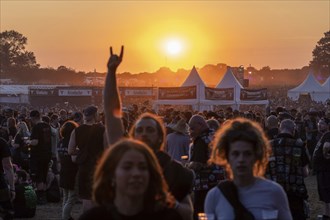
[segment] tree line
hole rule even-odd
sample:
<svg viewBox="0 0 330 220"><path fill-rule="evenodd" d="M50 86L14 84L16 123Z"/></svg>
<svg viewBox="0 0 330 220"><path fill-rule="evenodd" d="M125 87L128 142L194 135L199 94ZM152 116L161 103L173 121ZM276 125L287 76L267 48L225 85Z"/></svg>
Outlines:
<svg viewBox="0 0 330 220"><path fill-rule="evenodd" d="M6 31L0 33L0 74L0 79L10 79L17 84L57 84L84 85L86 77L104 77L106 73L76 71L70 67L60 66L57 69L48 67L44 68L40 67L33 52L26 49L28 39L22 34L14 30ZM244 75L250 82L250 86L270 86L283 85L283 81L287 86L299 84L308 74L310 68L312 68L317 78L321 81L325 80L330 74L330 31L324 33L324 35L317 43L312 53L313 58L308 65L299 69L288 69L272 70L268 65L258 70L253 67L244 68ZM118 75L118 78L120 86L179 86L189 74L190 70L180 69L175 72L166 67L162 67L154 73L143 72L136 74L126 72ZM201 68L197 69L203 79L207 85L215 86L226 71L226 64L208 64Z"/></svg>

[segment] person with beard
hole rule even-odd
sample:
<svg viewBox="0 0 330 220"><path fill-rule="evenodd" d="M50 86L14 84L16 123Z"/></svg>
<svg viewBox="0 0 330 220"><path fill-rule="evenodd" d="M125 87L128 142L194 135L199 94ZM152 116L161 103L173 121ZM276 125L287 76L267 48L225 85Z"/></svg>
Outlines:
<svg viewBox="0 0 330 220"><path fill-rule="evenodd" d="M176 209L180 214L184 220L188 220L192 219L192 203L190 194L191 192L193 180L193 173L171 158L163 149L166 140L165 133L166 135L164 124L158 116L150 113L143 113L134 123L129 132L131 137L135 139L140 140L148 145L154 152L161 166L166 181L169 187L169 190L176 199ZM121 103L116 80L116 71L123 58L124 47L122 46L120 55L113 54L111 46L110 49L110 57L107 65L108 67L108 72L106 78L104 92L104 105L105 121L108 140L110 144L114 143L124 136L124 128L121 117Z"/></svg>

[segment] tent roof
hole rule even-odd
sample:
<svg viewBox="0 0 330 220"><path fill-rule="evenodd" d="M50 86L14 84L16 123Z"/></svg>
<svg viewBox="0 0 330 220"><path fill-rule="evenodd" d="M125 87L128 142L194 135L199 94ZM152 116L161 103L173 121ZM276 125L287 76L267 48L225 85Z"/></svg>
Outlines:
<svg viewBox="0 0 330 220"><path fill-rule="evenodd" d="M216 88L243 88L243 87L240 83L236 78L231 70L231 69L232 68L228 67L226 72L222 79L221 80L217 85Z"/></svg>
<svg viewBox="0 0 330 220"><path fill-rule="evenodd" d="M323 89L320 84L316 79L313 74L311 70L308 75L304 81L298 86L288 91L291 92L309 92L318 91L322 91Z"/></svg>
<svg viewBox="0 0 330 220"><path fill-rule="evenodd" d="M330 77L328 77L328 79L322 84L322 88L326 91L330 91Z"/></svg>
<svg viewBox="0 0 330 220"><path fill-rule="evenodd" d="M205 87L205 84L199 75L199 74L196 69L194 65L190 73L186 79L181 86L182 87L187 86L191 86L200 85L200 87Z"/></svg>

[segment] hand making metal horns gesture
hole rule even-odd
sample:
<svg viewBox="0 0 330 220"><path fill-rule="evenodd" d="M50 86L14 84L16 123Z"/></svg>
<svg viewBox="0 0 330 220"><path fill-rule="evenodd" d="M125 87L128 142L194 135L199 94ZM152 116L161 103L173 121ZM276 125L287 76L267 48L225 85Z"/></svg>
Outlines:
<svg viewBox="0 0 330 220"><path fill-rule="evenodd" d="M111 46L110 49L110 57L107 65L108 67L108 69L116 69L120 64L122 60L124 52L124 46L121 46L121 51L119 56L115 54L113 54L113 51Z"/></svg>

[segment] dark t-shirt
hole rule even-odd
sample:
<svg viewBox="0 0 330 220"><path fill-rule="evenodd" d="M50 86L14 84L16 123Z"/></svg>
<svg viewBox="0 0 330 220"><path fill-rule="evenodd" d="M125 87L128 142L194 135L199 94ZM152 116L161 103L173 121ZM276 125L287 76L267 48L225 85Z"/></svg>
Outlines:
<svg viewBox="0 0 330 220"><path fill-rule="evenodd" d="M91 209L82 214L79 219L82 220L92 220L96 219L119 220L117 219L124 220L182 220L181 216L178 214L176 210L167 208L163 210L148 214L146 213L140 213L136 215L130 216L126 216L119 213L116 210L112 209L112 210L103 206L99 206Z"/></svg>
<svg viewBox="0 0 330 220"><path fill-rule="evenodd" d="M211 141L210 132L211 132L209 129L205 131L199 136L194 139L191 149L191 157L190 161L192 162L207 163L207 162L209 159L210 152L209 145Z"/></svg>
<svg viewBox="0 0 330 220"><path fill-rule="evenodd" d="M170 193L179 201L182 201L185 197L191 193L193 185L193 180L194 176L191 170L182 166L181 164L174 160L172 160L170 156L166 153L162 151L158 151L156 155L161 166L163 171L163 174L168 185Z"/></svg>
<svg viewBox="0 0 330 220"><path fill-rule="evenodd" d="M323 154L323 147L325 142L330 142L330 131L328 132L326 132L321 138L317 144L314 151L313 158L314 169L317 171L330 171L330 159L325 159L324 155Z"/></svg>
<svg viewBox="0 0 330 220"><path fill-rule="evenodd" d="M47 124L43 122L40 122L33 126L30 139L33 140L33 139L37 139L38 140L38 144L36 146L32 146L31 149L31 157L44 157L51 156L51 130L50 125Z"/></svg>

